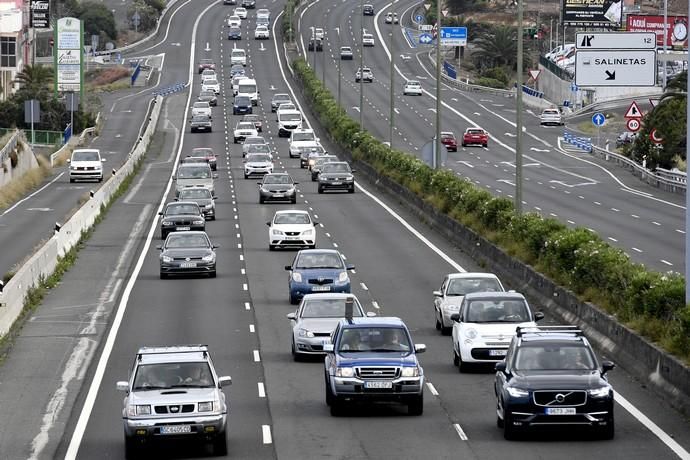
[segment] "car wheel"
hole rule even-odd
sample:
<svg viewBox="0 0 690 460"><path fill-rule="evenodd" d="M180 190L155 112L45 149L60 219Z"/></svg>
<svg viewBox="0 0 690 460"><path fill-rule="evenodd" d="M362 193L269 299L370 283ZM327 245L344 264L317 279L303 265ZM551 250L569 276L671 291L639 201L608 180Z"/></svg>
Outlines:
<svg viewBox="0 0 690 460"><path fill-rule="evenodd" d="M262 197L259 198L259 203L262 204L266 203L265 202L265 199Z"/></svg>
<svg viewBox="0 0 690 460"><path fill-rule="evenodd" d="M234 137L233 139L233 143L236 144L238 143L237 140L238 139Z"/></svg>
<svg viewBox="0 0 690 460"><path fill-rule="evenodd" d="M460 360L458 354L453 349L453 362L454 366L459 366Z"/></svg>
<svg viewBox="0 0 690 460"><path fill-rule="evenodd" d="M342 402L337 396L333 395L330 406L330 414L335 417L341 415L343 410L342 406Z"/></svg>
<svg viewBox="0 0 690 460"><path fill-rule="evenodd" d="M613 414L608 422L606 426L601 429L599 435L600 439L606 440L610 440L614 438L615 434L615 426Z"/></svg>
<svg viewBox="0 0 690 460"><path fill-rule="evenodd" d="M463 142L462 145L462 147L466 147L467 144Z"/></svg>
<svg viewBox="0 0 690 460"><path fill-rule="evenodd" d="M215 270L211 272L210 271L209 276L211 278L216 278L217 276L217 272Z"/></svg>
<svg viewBox="0 0 690 460"><path fill-rule="evenodd" d="M296 204L297 200L296 196L292 198L291 201L292 204Z"/></svg>
<svg viewBox="0 0 690 460"><path fill-rule="evenodd" d="M214 439L213 444L213 452L214 456L227 456L227 441L225 432L221 432L223 433L218 434L216 438Z"/></svg>
<svg viewBox="0 0 690 460"><path fill-rule="evenodd" d="M165 240L167 236L167 234L163 232L161 232L161 240Z"/></svg>
<svg viewBox="0 0 690 460"><path fill-rule="evenodd" d="M125 435L125 458L128 460L138 458L139 450L140 445L135 438Z"/></svg>
<svg viewBox="0 0 690 460"><path fill-rule="evenodd" d="M488 143L486 143L484 144L483 145L484 148L488 148Z"/></svg>
<svg viewBox="0 0 690 460"><path fill-rule="evenodd" d="M165 273L161 272L160 275L160 279L167 279L168 275Z"/></svg>
<svg viewBox="0 0 690 460"><path fill-rule="evenodd" d="M320 186L319 186L317 191L320 195L321 194L324 192L324 189Z"/></svg>
<svg viewBox="0 0 690 460"><path fill-rule="evenodd" d="M291 348L291 352L293 359L295 362L299 362L302 361L302 358L300 354L296 350L295 342L293 337Z"/></svg>
<svg viewBox="0 0 690 460"><path fill-rule="evenodd" d="M274 251L276 250L276 246L274 245L269 244L269 251Z"/></svg>
<svg viewBox="0 0 690 460"><path fill-rule="evenodd" d="M504 423L503 419L499 418L501 417L497 415L496 418L496 424L498 428L504 428Z"/></svg>
<svg viewBox="0 0 690 460"><path fill-rule="evenodd" d="M452 327L446 327L444 324L441 329L441 334L445 336L447 336L451 335L452 329Z"/></svg>
<svg viewBox="0 0 690 460"><path fill-rule="evenodd" d="M512 425L510 413L506 412L504 408L503 415L503 422L504 438L507 440L514 440L516 437L516 429Z"/></svg>
<svg viewBox="0 0 690 460"><path fill-rule="evenodd" d="M466 373L470 371L471 369L471 364L466 362L462 360L462 356L458 354L458 364L459 372L462 373Z"/></svg>
<svg viewBox="0 0 690 460"><path fill-rule="evenodd" d="M289 301L291 305L295 305L299 303L299 301L297 297L292 295L292 293L290 293L289 296Z"/></svg>
<svg viewBox="0 0 690 460"><path fill-rule="evenodd" d="M314 249L316 248L316 244L312 244L314 245L308 245L309 250L310 249Z"/></svg>
<svg viewBox="0 0 690 460"><path fill-rule="evenodd" d="M326 398L325 396L327 406L331 406L333 402L334 396L327 378L325 377L324 376L325 386L325 392Z"/></svg>
<svg viewBox="0 0 690 460"><path fill-rule="evenodd" d="M355 193L355 189L354 184L352 187L348 189L348 193Z"/></svg>
<svg viewBox="0 0 690 460"><path fill-rule="evenodd" d="M423 393L417 396L412 400L408 403L408 414L412 416L419 416L423 414L424 402Z"/></svg>
<svg viewBox="0 0 690 460"><path fill-rule="evenodd" d="M244 175L244 179L248 179L249 177L249 175L245 174Z"/></svg>

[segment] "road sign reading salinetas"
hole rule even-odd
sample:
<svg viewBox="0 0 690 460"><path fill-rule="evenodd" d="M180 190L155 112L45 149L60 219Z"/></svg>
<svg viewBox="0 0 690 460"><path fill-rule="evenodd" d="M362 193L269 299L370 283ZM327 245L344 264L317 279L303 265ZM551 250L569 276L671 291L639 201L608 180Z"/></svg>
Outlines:
<svg viewBox="0 0 690 460"><path fill-rule="evenodd" d="M601 50L642 49L652 50L656 49L656 33L634 32L614 33L610 32L608 33L577 33L576 36L575 46L577 50Z"/></svg>

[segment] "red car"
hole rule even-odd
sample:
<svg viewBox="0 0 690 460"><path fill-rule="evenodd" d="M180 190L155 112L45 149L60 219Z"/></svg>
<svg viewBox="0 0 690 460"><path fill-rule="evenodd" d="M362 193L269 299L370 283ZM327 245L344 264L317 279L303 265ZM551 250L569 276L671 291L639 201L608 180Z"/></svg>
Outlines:
<svg viewBox="0 0 690 460"><path fill-rule="evenodd" d="M204 157L213 171L217 171L217 158L212 148L200 147L202 148L193 148L192 151L191 156L198 157Z"/></svg>
<svg viewBox="0 0 690 460"><path fill-rule="evenodd" d="M468 128L465 132L463 136L462 145L464 147L468 145L480 145L486 148L488 145L488 134L483 128Z"/></svg>
<svg viewBox="0 0 690 460"><path fill-rule="evenodd" d="M215 62L211 59L203 59L199 62L198 69L198 73L201 74L205 69L215 70L216 66L215 67Z"/></svg>
<svg viewBox="0 0 690 460"><path fill-rule="evenodd" d="M446 147L447 151L452 151L457 152L457 140L452 132L441 132L441 143Z"/></svg>

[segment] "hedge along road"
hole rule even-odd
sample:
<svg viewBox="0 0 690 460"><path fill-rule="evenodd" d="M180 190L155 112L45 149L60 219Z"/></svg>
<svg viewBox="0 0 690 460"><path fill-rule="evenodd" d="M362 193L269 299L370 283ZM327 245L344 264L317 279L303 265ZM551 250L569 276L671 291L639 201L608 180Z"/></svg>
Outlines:
<svg viewBox="0 0 690 460"><path fill-rule="evenodd" d="M627 172L609 172L610 165L587 154L561 149L557 138L562 134L562 127L540 127L534 117L527 117L527 134L524 138L524 182L523 187L524 209L559 219L568 224L592 229L610 244L624 249L633 259L659 271L683 271L684 223L684 205L679 197L633 180ZM496 96L468 95L443 85L443 128L451 130L459 137L467 126L483 126L492 136L488 149L477 147L459 148L458 153L449 153L447 166L498 196L514 197L514 118L515 108L512 100ZM358 120L359 84L354 83L353 75L359 64L359 21L364 20L366 29L376 29L377 42L375 48L365 48L365 64L373 68L375 83L365 85L365 128L382 140L388 140L389 86L389 25L382 24L382 17L388 9L382 4L375 4L378 15L375 20L361 15L358 4L349 4L339 17L330 17L325 45L327 86L335 96L337 90L338 28L342 45L352 46L355 52L354 61L342 61L342 91L343 105L354 119ZM427 53L411 51L402 34L396 34L396 105L394 145L419 156L419 148L433 136L435 115L434 71L429 69ZM322 0L306 7L301 22L301 41L308 39L310 25L323 26L323 17L333 11L331 3ZM423 97L402 96L403 79L420 79L426 91ZM317 77L322 75L322 55L316 58ZM402 53L411 59L398 59ZM403 11L407 2L396 8ZM307 53L311 65L313 53Z"/></svg>

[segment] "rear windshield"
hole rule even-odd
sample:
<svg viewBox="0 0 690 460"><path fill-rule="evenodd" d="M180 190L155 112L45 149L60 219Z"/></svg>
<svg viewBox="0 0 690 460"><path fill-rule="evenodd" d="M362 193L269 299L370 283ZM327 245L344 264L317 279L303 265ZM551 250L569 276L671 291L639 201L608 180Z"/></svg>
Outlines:
<svg viewBox="0 0 690 460"><path fill-rule="evenodd" d="M281 121L297 121L301 120L301 115L297 113L281 113L280 117Z"/></svg>
<svg viewBox="0 0 690 460"><path fill-rule="evenodd" d="M205 188L192 188L194 189L184 190L180 191L179 195L180 199L211 199L211 194L209 190Z"/></svg>
<svg viewBox="0 0 690 460"><path fill-rule="evenodd" d="M302 318L345 318L345 308L346 300L345 298L333 299L320 299L316 298L307 300L303 305L301 315ZM354 301L352 316L355 317L363 317L362 309L358 301Z"/></svg>

